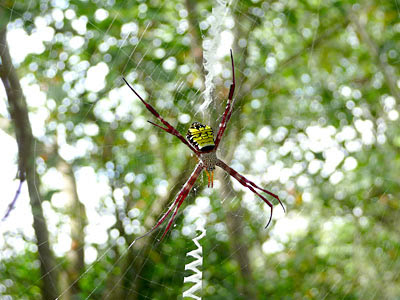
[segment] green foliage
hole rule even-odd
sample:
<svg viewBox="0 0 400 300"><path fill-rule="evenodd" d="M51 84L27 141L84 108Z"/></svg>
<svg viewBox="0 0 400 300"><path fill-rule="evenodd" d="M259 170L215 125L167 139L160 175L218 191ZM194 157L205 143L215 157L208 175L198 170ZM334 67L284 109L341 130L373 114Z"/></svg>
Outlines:
<svg viewBox="0 0 400 300"><path fill-rule="evenodd" d="M201 177L181 210L201 197L210 199L211 210L207 214L207 236L201 242L204 250L203 277L203 295L205 299L247 299L246 286L254 299L394 299L400 294L399 257L400 142L399 111L399 65L400 33L399 12L395 1L286 1L254 1L233 2L230 12L235 26L223 25L235 36L233 47L237 75L236 108L222 143L220 157L232 162L233 167L279 195L289 212L274 221L270 229L263 230L270 213L265 204L234 185L235 197L222 196L220 187L211 191L205 188ZM44 107L48 113L44 123L44 134L37 137L50 151L37 154L41 157L40 176L57 167L62 156L76 173L86 167L93 168L97 177L110 190L93 207L87 204L97 199L80 199L86 206L89 224L92 211L112 220L107 239L101 243L87 241L80 247L96 249L98 260L86 264L80 274L78 299L118 298L117 291L129 299L181 299L182 291L191 285L183 284L183 277L191 274L183 268L191 260L184 255L193 249L192 237L183 234L186 225L184 215L180 215L172 232L161 244L156 243L156 235L146 237L150 246L139 243L128 249L131 242L144 230L155 203L165 196L160 190L164 186L170 201L185 181L197 161L178 139L164 133L147 122L154 119L134 95L124 93L123 76L172 124L183 134L192 121L213 121L223 110L231 79L228 54L222 64L223 71L216 81L215 100L204 116L197 110L203 101L201 93L203 73L194 56L200 51L190 28L189 21L205 22L213 12L209 1L196 1L195 12L188 12L185 1L27 1L17 0L0 3L0 28L9 19L8 30L21 28L31 35L38 30L38 20L44 19L47 27L54 31L52 40L43 40L44 52L30 54L17 66L20 78L40 87L46 96ZM0 295L10 295L17 299L40 299L40 279L38 259L26 242L24 251L14 251L9 258L0 257ZM48 208L56 215L58 223L50 228L53 246L60 239L61 228L77 215L72 208L58 209L54 199L62 188L44 187L42 193L51 203ZM59 256L60 295L71 283L69 268L73 267L67 250ZM250 277L246 277L237 257L238 245L248 249ZM243 226L239 238L226 224L233 210ZM378 52L378 57L359 31L356 22L360 22ZM89 72L96 72L105 77L88 88ZM65 145L80 150L81 155L67 156ZM26 95L32 114L39 110L35 102ZM296 228L301 220L307 220L303 231ZM209 25L200 31L205 38L210 32ZM269 245L272 239L278 247L275 252ZM122 190L122 201L116 196Z"/></svg>
<svg viewBox="0 0 400 300"><path fill-rule="evenodd" d="M26 250L21 253L16 257L11 257L7 258L7 256L11 255L13 251L12 247L4 247L2 250L2 259L0 265L0 288L2 294L11 295L18 298L33 299L41 299L40 288L40 272L39 267L40 263L36 255L37 247L31 243L26 243Z"/></svg>

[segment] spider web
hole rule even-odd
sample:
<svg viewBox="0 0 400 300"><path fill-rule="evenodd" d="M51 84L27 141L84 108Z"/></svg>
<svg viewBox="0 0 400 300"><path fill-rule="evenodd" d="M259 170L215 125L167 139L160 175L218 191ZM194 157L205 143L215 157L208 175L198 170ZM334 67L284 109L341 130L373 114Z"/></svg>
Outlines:
<svg viewBox="0 0 400 300"><path fill-rule="evenodd" d="M110 252L113 246L118 243L118 240L114 240L111 245L107 247L101 255L99 254L96 260L88 265L85 271L78 279L78 281L83 280L97 263L105 259L106 255ZM101 287L108 275L114 270L115 266L119 260L125 257L130 248L135 243L132 243L121 255L117 261L107 272L106 276L102 278L98 284L91 291L87 298L89 298ZM55 227L56 220L54 219L55 215L51 216L54 213L50 207L45 207L45 211L49 228ZM155 71L148 75L153 85L157 86L158 82L152 78L157 78L157 70L162 69L161 63L155 67ZM25 185L21 196L25 201L20 201L21 205L25 204L26 207L25 212L29 216L28 202L26 201L28 197L26 191ZM125 53L121 49L120 55L127 59L127 61L131 60L136 48L135 46L131 53ZM179 95L184 96L179 92L180 87L183 83L182 78L178 78L175 88L175 92ZM91 173L86 172L82 170L83 175L80 175L81 171L77 171L78 189L80 190L79 186L79 182L80 176L87 176ZM182 277L184 273L182 260L180 260L180 264L177 268L179 269L178 276ZM81 192L82 194L80 198L83 199L89 199L93 200L93 195L89 195L85 192ZM68 286L61 292L59 296L60 298L66 295L72 286ZM20 208L13 217L10 217L10 222L7 224L12 224L13 219L14 219L23 212ZM202 203L196 207L192 208L189 205L188 210L195 209L197 213L201 210ZM168 289L168 286L161 283L155 284L163 288ZM30 236L33 240L33 232L31 229L29 233L25 233L26 236ZM93 224L89 224L88 227L95 227L99 225L99 223L95 223ZM95 210L97 208L92 205L88 203L84 203L89 206L93 206L89 209ZM179 49L173 49L169 53L175 53L179 51ZM146 261L147 257L140 257L140 253L136 256ZM145 33L150 23L148 23L143 32L142 35ZM103 188L97 187L103 190L102 193L108 193L108 191ZM174 269L171 269L170 272L174 274L178 272ZM105 36L108 32L99 32L101 35ZM136 66L136 68L140 68L140 61ZM7 231L13 231L9 228L3 228ZM91 249L90 247L86 249L89 254ZM60 268L61 264L57 264L56 268ZM145 294L141 294L144 298L148 298ZM32 221L28 219L28 224L32 222ZM129 36L125 37L125 43L126 41ZM103 221L106 217L103 214ZM207 202L207 197L203 201ZM187 245L188 249L192 246ZM64 250L59 249L60 253ZM198 93L202 90L198 89ZM157 241L153 241L153 247L155 242ZM192 105L189 102L188 106ZM58 245L55 245L56 250ZM135 290L130 292L135 293ZM131 94L129 98L132 98ZM13 244L12 240L10 244ZM6 111L4 114L7 115ZM143 57L147 54L145 53ZM126 66L129 64L127 62ZM132 264L135 262L133 260ZM196 188L193 189L196 191ZM7 237L10 239L10 236ZM140 43L140 39L138 43ZM48 210L46 213L46 209ZM193 213L190 215L194 215ZM23 224L19 224L22 225L23 228Z"/></svg>
<svg viewBox="0 0 400 300"><path fill-rule="evenodd" d="M89 168L82 168L75 171L78 181L79 198L84 202L87 213L91 215L87 229L88 235L85 248L87 262L84 272L78 278L78 282L89 281L94 278L96 268L114 255L119 255L117 259L107 265L84 297L88 299L97 295L105 286L109 277L118 269L118 262L128 258L136 244L131 244L127 247L126 241L120 236L107 235L107 231L115 220L115 210L123 207L123 188L117 186L112 192L109 186L112 182L107 177L108 172L116 172L116 165L109 164L97 175ZM318 192L313 187L308 177L299 175L295 181L288 178L289 167L278 162L263 168L260 163L252 162L247 152L251 151L258 162L267 158L265 150L258 150L254 145L255 137L243 128L239 128L245 138L237 146L234 155L236 159L231 166L257 182L250 174L264 174L267 182L280 182L285 184L285 190L292 190L296 185L304 189L302 202L306 203L302 208L283 216L277 208L274 217L278 220L270 232L271 238L255 250L261 256L260 249L270 254L279 253L287 254L296 249L297 243L289 244L288 240L298 241L311 225L308 210L314 207L312 200ZM152 251L172 263L163 265L164 271L172 277L182 279L190 274L184 270L184 265L190 262L184 255L194 249L192 242L194 223L192 216L203 209L206 213L211 214L212 209L222 209L222 204L209 203L214 191L203 190L199 193L195 192L203 182L199 179L186 206L181 208L181 216L176 219L175 228L171 233L171 240L183 234L187 240L181 249L168 250L168 237L163 243L162 247L158 247L157 238L162 234L162 230L157 232L157 237L150 241ZM15 248L16 252L23 250L26 244L33 244L34 236L30 225L32 221L25 216L30 216L28 197L25 184L18 204L1 230L6 233L7 243ZM60 207L64 203L56 197L54 207L47 202L43 203L47 223L54 240L54 250L61 260L55 267L62 271L66 253L69 249L64 247L60 240L69 238L67 220L60 221L62 215L53 208ZM147 96L146 100L157 105L157 110L168 120L173 120L173 115L178 116L177 112L171 113L172 105L163 106L160 100L140 89L141 79L136 78L128 68L128 61L136 66L134 71L140 69L142 60L153 50L150 46L138 61L135 57L136 46L126 53L123 46L131 37L129 33L125 38L115 59L123 59L127 61L123 73L128 72L128 78L138 85L139 91ZM363 213L361 201L373 201L373 197L363 199L359 199L350 215L341 218L334 215L326 216L325 233L341 237L335 230L354 220L363 228L368 228L368 220ZM234 202L242 202L245 210L250 212L261 229L270 211L264 206L261 214L259 200L235 182L232 182L235 190L243 192L243 199L234 199ZM316 145L333 143L326 151L337 148L336 155L343 150L335 140L320 138L327 135L334 136L330 131L328 124L319 124L311 128L306 143ZM165 55L164 60L154 65L154 70L145 72L145 77L156 90L163 87L159 82L168 57L176 55L183 49L179 46L172 46ZM202 96L203 87L198 85L196 97L179 106L191 115L201 112L203 107L207 107L211 96ZM263 141L269 138L278 143L283 140L288 133L283 126L273 131L270 126L262 126L258 132L258 138ZM150 265L149 269L158 271L156 261L151 258L149 253L138 251L129 263L127 269L121 272L130 272L135 270L135 264L139 259ZM322 295L318 290L310 288L311 295L318 295L318 298L334 298L337 286L341 285L345 278L334 273L332 284ZM227 228L222 222L214 223L212 217L209 226L213 229L207 233L221 242L228 240ZM152 290L163 290L167 293L172 290L167 280L157 281L152 279L152 274L145 274L140 280L146 281ZM174 95L183 98L187 96L181 91L186 83L186 75L183 74L169 78ZM312 41L311 54L307 63L311 73L313 68L317 67L313 62L314 45L318 38L319 14L321 2L318 2L318 14L313 16L317 25L312 32ZM331 184L336 185L347 177L345 170L325 170ZM259 11L249 13L240 10L236 2L228 6L231 11L241 14L250 21L252 27L256 26L257 20L253 15L263 13ZM305 167L324 169L312 160L294 163L290 171L299 174ZM152 299L152 291L135 290L135 283L139 280L136 276L127 294L145 299ZM284 260L274 259L272 265L267 265L267 269L280 270L279 277L286 278L288 270L284 266ZM15 158L16 148L7 141L7 152L3 151L4 164ZM219 278L220 285L232 283L235 270L225 270ZM161 181L154 188L159 191L159 196L165 195L171 188L166 184L167 178ZM266 63L266 69L272 72L276 70L277 59L271 56ZM151 26L158 26L149 22L141 31L136 45L140 44ZM296 194L284 193L287 205L293 205L298 201ZM379 287L376 286L374 295L367 295L367 289L361 290L359 295L361 299L379 296ZM91 185L99 194L88 191L83 183L79 183L84 178L91 178ZM130 104L139 102L122 87L120 91ZM16 182L4 192L4 199L11 199L16 188ZM232 201L231 198L220 196L218 192L222 185L218 180L215 184L219 202ZM204 249L204 257L208 258L218 250L219 245ZM44 177L45 188L55 188L49 177L57 175L53 172ZM250 105L254 108L266 109L256 95ZM218 294L214 285L210 284L204 288L206 295ZM380 177L383 185L396 182L396 178L389 176ZM306 91L311 77L303 76L300 89ZM291 142L273 150L285 153L293 144L293 140L288 141ZM361 253L355 257L361 261L367 260L374 250L368 249L372 252ZM179 117L180 124L189 124L190 116L186 112ZM128 227L135 234L143 233L140 226L130 223ZM107 31L95 30L100 37L106 37L114 26L112 22ZM356 274L362 285L369 277L360 270ZM60 299L69 293L71 285L63 286L59 294ZM109 289L104 298L110 297L115 288L122 285L122 281L116 281L114 289ZM152 118L143 108L142 115L138 122ZM308 98L307 93L298 93L296 100L301 101ZM237 64L244 59L239 52L233 55ZM89 232L99 230L104 232L96 237L89 237ZM88 104L88 113L81 122L89 120L89 110L95 108L94 104ZM294 237L292 232L286 228L299 227L299 234ZM204 270L212 269L212 261L204 261ZM229 24L219 24L220 33L229 29ZM13 256L12 252L7 251L0 258L6 260ZM394 257L399 257L399 246L392 248ZM135 174L135 183L140 184L144 177ZM229 63L225 60L222 68L229 74ZM322 274L332 269L328 264L319 271ZM4 183L12 182L13 176L1 178ZM245 214L242 210L234 215L244 219ZM344 293L344 298L352 292L352 287L348 285L348 291ZM343 249L338 248L332 251L341 256ZM367 130L369 125L362 123L360 131ZM116 199L115 204L109 201L111 192ZM389 275L393 278L399 277L399 270ZM4 175L16 174L16 164L11 171ZM239 79L237 90L241 91L243 81ZM361 237L356 230L355 237L361 245ZM123 249L120 253L114 253L116 245ZM249 44L251 40L246 36L241 42ZM239 99L235 104L240 109L244 109ZM268 79L272 94L276 93L272 88L272 79ZM347 164L348 172L352 170L352 160ZM278 118L271 117L271 123L280 122ZM339 191L335 196L340 200L344 197ZM324 254L327 250L322 246L317 249ZM225 260L231 260L235 253L230 253ZM0 295L7 295L7 290L0 289ZM245 76L244 70L236 69L240 75ZM17 298L24 296L24 290L18 295L12 295ZM1 108L2 115L7 115L6 109ZM320 279L316 276L311 282L316 283ZM128 150L129 142L121 146ZM120 105L129 112L122 100ZM143 153L138 160L147 158ZM157 136L153 134L150 138L158 140ZM2 202L1 212L7 203ZM375 251L383 251L378 245ZM329 246L329 239L323 241ZM390 266L396 266L395 259ZM245 295L238 293L238 297L245 297ZM390 195L390 189L384 193ZM135 210L131 214L141 213ZM104 145L103 148L107 148L111 145ZM39 167L43 162L38 160ZM242 24L234 24L241 28ZM114 65L111 61L109 69ZM161 11L165 6L159 6ZM227 56L230 51L227 46ZM100 203L105 197L104 204ZM6 286L5 281L0 284ZM230 80L227 75L224 79ZM286 22L280 26L285 27ZM206 21L205 17L200 21ZM367 135L365 141L369 140ZM40 281L34 283L39 285Z"/></svg>

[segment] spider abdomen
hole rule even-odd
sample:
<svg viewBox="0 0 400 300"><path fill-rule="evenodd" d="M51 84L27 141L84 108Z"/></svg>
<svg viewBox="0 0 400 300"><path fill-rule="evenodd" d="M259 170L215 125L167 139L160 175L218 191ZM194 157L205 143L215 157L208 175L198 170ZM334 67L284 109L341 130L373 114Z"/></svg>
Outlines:
<svg viewBox="0 0 400 300"><path fill-rule="evenodd" d="M211 150L215 147L213 131L211 127L207 125L204 125L198 122L194 122L190 127L187 132L186 136L191 145L193 145L196 149L197 150L201 152L206 152Z"/></svg>

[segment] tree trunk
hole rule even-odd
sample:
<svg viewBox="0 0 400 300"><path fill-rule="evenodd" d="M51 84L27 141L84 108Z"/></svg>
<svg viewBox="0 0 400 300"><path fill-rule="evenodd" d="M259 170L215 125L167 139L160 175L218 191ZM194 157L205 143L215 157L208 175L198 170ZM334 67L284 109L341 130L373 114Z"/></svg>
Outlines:
<svg viewBox="0 0 400 300"><path fill-rule="evenodd" d="M42 279L42 295L44 300L52 300L56 298L58 294L57 285L57 278L55 270L55 261L52 253L50 249L49 236L41 205L40 186L40 180L36 177L34 161L35 161L34 150L34 141L28 115L27 105L14 66L13 66L6 39L6 27L0 30L0 55L1 59L0 70L0 76L6 91L9 107L9 111L14 124L18 148L19 179L22 181L27 181L33 218L33 225L37 241Z"/></svg>
<svg viewBox="0 0 400 300"><path fill-rule="evenodd" d="M244 299L256 299L252 289L251 283L254 282L252 278L252 271L248 252L249 252L247 244L243 239L245 236L243 232L243 218L244 212L239 203L237 208L232 208L230 204L232 200L238 197L238 194L233 190L229 175L220 171L218 177L221 183L220 192L220 198L225 200L222 202L226 212L226 222L230 239L231 253L233 253L236 260L240 268L240 272L244 283L240 288L241 292L244 296Z"/></svg>
<svg viewBox="0 0 400 300"><path fill-rule="evenodd" d="M71 299L79 299L79 294L81 291L77 280L84 270L84 229L87 223L86 213L84 205L80 202L78 194L75 176L71 165L59 157L58 160L57 168L64 176L64 191L68 196L68 214L70 218L71 234L71 249L67 255L69 262L67 267L68 281L68 286L71 286L70 295Z"/></svg>

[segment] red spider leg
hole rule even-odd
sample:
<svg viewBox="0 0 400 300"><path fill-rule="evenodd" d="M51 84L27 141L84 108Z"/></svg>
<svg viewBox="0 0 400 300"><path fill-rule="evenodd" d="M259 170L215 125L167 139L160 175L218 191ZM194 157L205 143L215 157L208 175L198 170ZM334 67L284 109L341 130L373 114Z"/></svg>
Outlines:
<svg viewBox="0 0 400 300"><path fill-rule="evenodd" d="M139 239L145 236L146 236L158 228L165 220L171 212L176 205L177 207L161 239L161 241L169 229L176 214L180 206L185 199L192 188L194 184L204 167L203 166L201 162L199 162L195 168L191 175L185 184L180 191L178 195L171 206L170 206L168 210L151 230L142 236L137 239Z"/></svg>
<svg viewBox="0 0 400 300"><path fill-rule="evenodd" d="M286 214L286 210L281 201L279 197L275 194L256 185L255 183L249 180L248 179L248 183L252 185L254 187L268 194L278 200L283 209L283 210Z"/></svg>
<svg viewBox="0 0 400 300"><path fill-rule="evenodd" d="M237 180L244 186L248 188L254 193L260 197L270 208L271 209L271 213L270 218L265 228L267 228L269 225L272 219L273 210L273 206L271 202L269 201L255 190L254 188L260 189L261 190L272 196L278 200L285 212L285 209L283 205L278 196L270 192L259 187L253 182L247 179L229 166L219 159L218 158L216 165L220 167Z"/></svg>
<svg viewBox="0 0 400 300"><path fill-rule="evenodd" d="M228 99L227 103L226 108L222 117L221 124L220 122L219 129L215 142L215 150L217 149L223 135L226 128L226 126L231 116L233 108L232 105L233 96L235 88L235 80L234 63L232 51L232 49L230 50L232 69L232 83L230 87Z"/></svg>
<svg viewBox="0 0 400 300"><path fill-rule="evenodd" d="M286 210L281 201L279 197L275 194L269 191L258 186L253 182L245 178L245 177L238 173L223 162L224 161L219 160L219 161L230 169L234 172L235 172L239 175L238 176L244 177L242 178L249 184L253 186L253 187L258 189L268 194L278 200L284 211L285 213L286 211Z"/></svg>
<svg viewBox="0 0 400 300"><path fill-rule="evenodd" d="M191 145L190 145L184 137L169 123L161 117L159 113L148 103L140 96L126 80L125 78L122 78L127 85L142 102L151 113L163 123L166 127L167 128L165 128L154 123L150 121L148 121L148 122L177 137L185 144L197 155L199 155L199 152Z"/></svg>
<svg viewBox="0 0 400 300"><path fill-rule="evenodd" d="M172 216L171 217L170 221L168 223L167 227L164 232L160 240L160 242L162 241L166 234L169 230L178 211L180 207L187 195L187 193L185 196L181 196L180 199L179 203L178 203ZM179 198L178 196L177 201Z"/></svg>
<svg viewBox="0 0 400 300"><path fill-rule="evenodd" d="M192 174L185 184L182 188L176 200L176 202L179 200L176 207L174 212L168 224L166 229L163 234L160 240L161 241L169 230L178 211L183 202L186 198L204 167L203 166L201 162L199 162Z"/></svg>

